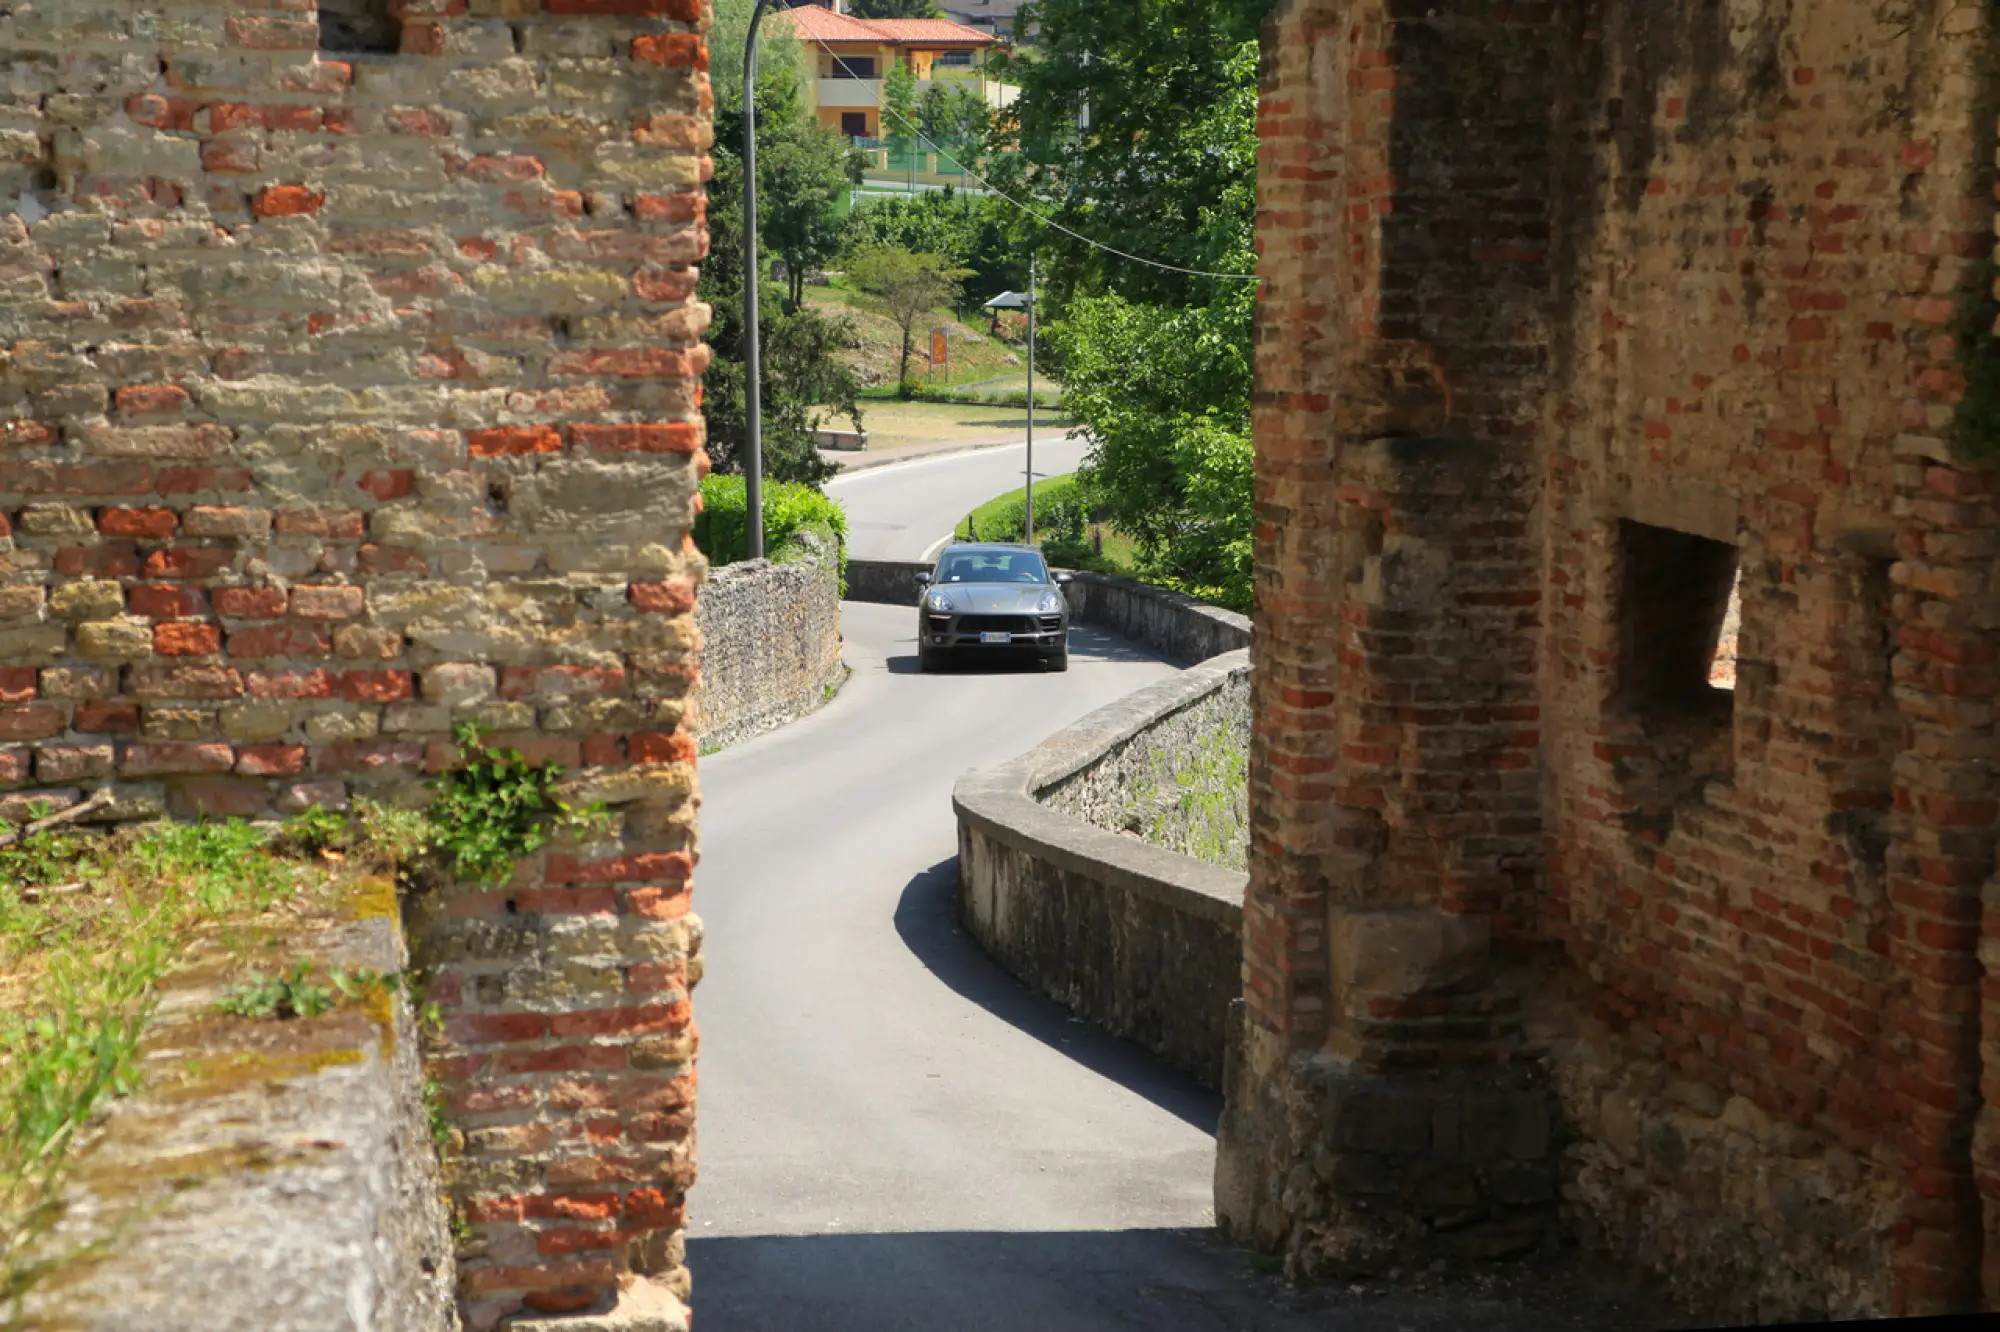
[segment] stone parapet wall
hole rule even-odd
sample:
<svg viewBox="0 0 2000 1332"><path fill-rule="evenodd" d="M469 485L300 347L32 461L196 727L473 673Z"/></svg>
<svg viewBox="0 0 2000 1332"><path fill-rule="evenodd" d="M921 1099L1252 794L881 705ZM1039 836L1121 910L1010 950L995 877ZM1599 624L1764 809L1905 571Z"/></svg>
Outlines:
<svg viewBox="0 0 2000 1332"><path fill-rule="evenodd" d="M1251 625L1247 616L1207 604L1184 594L1126 578L1079 571L1065 590L1076 619L1144 643L1181 666L1189 666L1250 647Z"/></svg>
<svg viewBox="0 0 2000 1332"><path fill-rule="evenodd" d="M712 573L704 585L695 620L701 633L700 682L695 697L694 732L704 753L774 728L816 710L844 679L839 618L839 570L835 552L828 550L791 563L753 562L727 566Z"/></svg>
<svg viewBox="0 0 2000 1332"><path fill-rule="evenodd" d="M158 1015L148 1031L135 1094L111 1101L92 1127L92 1143L65 1184L62 1219L41 1252L85 1255L35 1288L25 1304L26 1325L96 1332L306 1332L365 1327L411 1332L455 1332L453 1248L427 1113L417 1025L402 991L373 986L363 1002L308 1021L217 1017L212 1006L225 988L248 972L242 959L204 955L163 984ZM391 884L377 881L355 895L346 917L286 941L287 951L319 966L394 975L408 963Z"/></svg>
<svg viewBox="0 0 2000 1332"><path fill-rule="evenodd" d="M1240 856L1229 862L1214 854L1202 855L1189 844L1192 818L1177 808L1183 795L1214 796L1219 793L1186 789L1175 779L1195 768L1219 740L1247 748L1250 727L1248 663L1244 670L1228 672L1219 685L1206 689L1192 702L1163 714L1157 714L1082 768L1036 792L1036 798L1052 809L1112 833L1133 834L1179 853L1198 856L1229 868L1242 868ZM1229 809L1216 813L1213 831L1229 845L1207 848L1212 852L1241 851L1244 828L1238 803L1231 799Z"/></svg>
<svg viewBox="0 0 2000 1332"><path fill-rule="evenodd" d="M953 796L960 828L959 899L961 919L986 950L1024 982L1116 1034L1136 1041L1213 1087L1221 1084L1230 1006L1239 993L1242 875L1088 823L1063 809L1065 802L1089 807L1089 775L1158 728L1242 686L1250 664L1241 652L1225 655L1096 712L1016 761L962 778Z"/></svg>
<svg viewBox="0 0 2000 1332"><path fill-rule="evenodd" d="M458 1270L467 1325L482 1332L517 1312L603 1312L640 1276L683 1295L682 1200L692 1175L693 866L695 599L706 565L688 538L696 487L707 466L699 396L709 310L692 298L703 254L711 117L704 0L423 0L334 10L339 40L301 0L65 0L3 7L0 42L12 90L0 131L0 272L0 537L0 787L62 804L108 786L118 794L104 817L266 815L369 796L397 800L455 761L454 727L472 721L502 744L569 770L570 795L607 801L610 831L526 865L512 888L435 884L416 907L414 943L446 1021L435 1071L470 1144L451 1181L472 1225Z"/></svg>
<svg viewBox="0 0 2000 1332"><path fill-rule="evenodd" d="M862 560L850 558L847 563L847 582L846 599L866 603L917 606L920 601L920 588L915 575L932 571L933 563L914 561Z"/></svg>

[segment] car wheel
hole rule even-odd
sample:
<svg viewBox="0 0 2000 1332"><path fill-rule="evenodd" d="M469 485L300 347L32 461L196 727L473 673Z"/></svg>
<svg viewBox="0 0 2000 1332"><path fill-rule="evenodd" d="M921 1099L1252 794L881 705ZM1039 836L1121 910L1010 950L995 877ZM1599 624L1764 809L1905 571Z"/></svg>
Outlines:
<svg viewBox="0 0 2000 1332"><path fill-rule="evenodd" d="M1047 658L1048 669L1052 672L1066 672L1068 668L1069 654L1066 645Z"/></svg>
<svg viewBox="0 0 2000 1332"><path fill-rule="evenodd" d="M929 646L920 644L918 656L919 668L920 673L936 673L940 665L940 660L936 651Z"/></svg>

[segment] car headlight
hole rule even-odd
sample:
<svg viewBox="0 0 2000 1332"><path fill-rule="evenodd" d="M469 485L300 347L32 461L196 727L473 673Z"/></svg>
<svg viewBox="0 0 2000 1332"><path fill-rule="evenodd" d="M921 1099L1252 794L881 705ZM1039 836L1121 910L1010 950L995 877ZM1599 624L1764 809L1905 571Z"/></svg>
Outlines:
<svg viewBox="0 0 2000 1332"><path fill-rule="evenodd" d="M1061 612L1064 606L1064 601L1058 593L1050 592L1044 596L1038 604L1037 609L1038 613L1044 615L1052 615Z"/></svg>
<svg viewBox="0 0 2000 1332"><path fill-rule="evenodd" d="M941 591L934 591L926 596L924 604L929 611L948 613L951 609L951 602L948 594Z"/></svg>

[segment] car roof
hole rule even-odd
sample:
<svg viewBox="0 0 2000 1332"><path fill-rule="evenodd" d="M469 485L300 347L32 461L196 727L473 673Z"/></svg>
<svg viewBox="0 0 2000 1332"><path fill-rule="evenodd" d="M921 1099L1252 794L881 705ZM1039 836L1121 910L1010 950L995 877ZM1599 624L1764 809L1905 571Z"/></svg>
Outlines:
<svg viewBox="0 0 2000 1332"><path fill-rule="evenodd" d="M1038 549L1023 544L1013 543L989 543L955 542L946 546L940 554L940 560L946 554L957 552L980 553L1015 553L1024 552L1040 554Z"/></svg>

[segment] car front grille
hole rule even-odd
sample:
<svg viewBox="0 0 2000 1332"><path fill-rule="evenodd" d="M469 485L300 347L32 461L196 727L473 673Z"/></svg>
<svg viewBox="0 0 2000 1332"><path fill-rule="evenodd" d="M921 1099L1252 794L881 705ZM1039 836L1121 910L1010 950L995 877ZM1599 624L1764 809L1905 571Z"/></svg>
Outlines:
<svg viewBox="0 0 2000 1332"><path fill-rule="evenodd" d="M1023 616L967 614L958 618L957 631L964 634L973 634L987 632L1006 632L1014 634L1032 634L1040 632L1033 617Z"/></svg>

